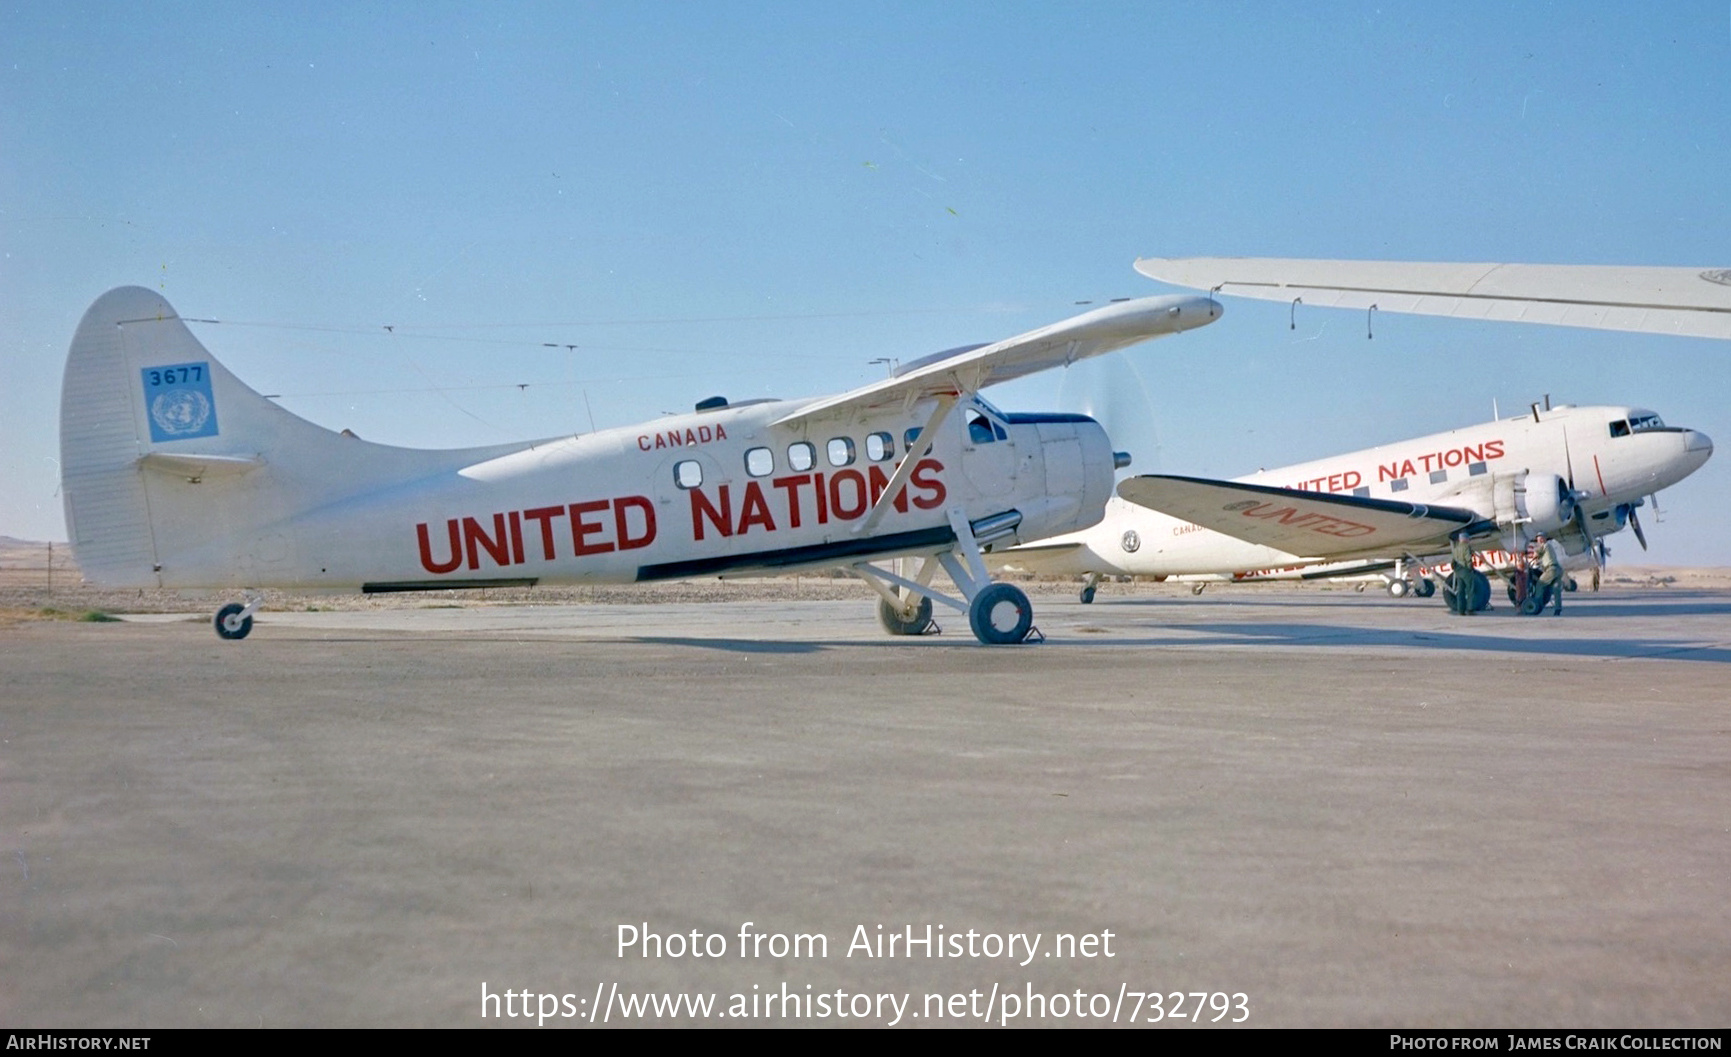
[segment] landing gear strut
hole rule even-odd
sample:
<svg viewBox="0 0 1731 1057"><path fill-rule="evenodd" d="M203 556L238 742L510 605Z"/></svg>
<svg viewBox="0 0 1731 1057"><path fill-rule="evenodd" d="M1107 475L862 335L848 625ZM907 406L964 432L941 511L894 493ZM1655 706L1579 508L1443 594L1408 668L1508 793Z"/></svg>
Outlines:
<svg viewBox="0 0 1731 1057"><path fill-rule="evenodd" d="M1087 573L1084 583L1079 595L1079 599L1082 604L1091 604L1095 598L1097 586L1101 579L1101 573Z"/></svg>
<svg viewBox="0 0 1731 1057"><path fill-rule="evenodd" d="M987 645L1017 644L1039 633L1032 625L1032 607L1025 593L1010 583L993 583L983 560L981 544L1010 537L1021 518L1020 512L1010 511L970 523L960 509L952 508L947 513L956 541L953 549L920 559L918 571L910 577L862 561L850 567L877 590L882 598L878 611L881 624L892 634L922 634L934 626L931 616L934 602L940 602L966 613L977 640ZM963 594L965 602L934 590L929 586L938 567L942 567Z"/></svg>

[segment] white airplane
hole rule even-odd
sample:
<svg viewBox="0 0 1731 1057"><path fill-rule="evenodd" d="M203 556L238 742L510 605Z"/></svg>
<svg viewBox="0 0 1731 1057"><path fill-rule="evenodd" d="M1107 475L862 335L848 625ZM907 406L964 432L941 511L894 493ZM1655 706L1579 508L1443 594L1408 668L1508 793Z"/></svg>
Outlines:
<svg viewBox="0 0 1731 1057"><path fill-rule="evenodd" d="M1475 566L1496 568L1495 550L1520 554L1539 531L1561 541L1567 553L1597 561L1602 537L1630 525L1646 547L1636 512L1645 497L1678 482L1705 463L1712 452L1711 440L1698 431L1667 426L1656 413L1636 408L1607 406L1543 409L1534 404L1529 414L1223 481L1165 475L1131 477L1121 483L1101 522L1083 531L1002 552L994 560L1030 571L1089 576L1081 600L1090 602L1100 575L1133 574L1160 577L1215 574L1236 579L1263 579L1294 575L1340 576L1391 569L1390 593L1430 595L1430 581L1410 576L1447 548L1451 535L1464 530L1475 542ZM1489 582L1475 580L1476 609L1488 601Z"/></svg>
<svg viewBox="0 0 1731 1057"><path fill-rule="evenodd" d="M1307 305L1731 339L1731 269L1198 257L1140 259L1135 268L1144 275L1163 282L1232 295ZM1635 510L1641 495L1658 491L1659 483L1613 502L1603 480L1596 500L1588 489L1575 489L1574 437L1564 432L1562 442L1550 442L1541 477L1566 482L1554 503L1540 480L1537 515L1518 511L1533 495L1530 482L1520 499L1497 492L1489 509L1481 501L1457 509L1491 515L1474 532L1482 538L1494 522L1513 544L1551 524L1572 535L1573 553L1599 558L1594 537L1629 521L1645 547ZM1315 562L1293 563L1285 545L1320 554L1316 541L1258 535L1273 550L1264 561L1225 560L1241 577L1247 567L1263 576L1308 572L1332 576L1361 566L1322 568ZM1652 466L1653 479L1673 483L1700 465L1711 452L1710 440L1696 431L1663 429L1681 436L1682 453L1656 449L1634 460ZM1142 501L1176 513L1207 504L1206 488L1226 482L1196 482L1191 486L1145 478L1130 488ZM1652 432L1658 416L1628 408L1558 409L1576 416L1609 415L1602 423L1607 431ZM1288 479L1308 481L1312 490L1338 491L1340 481L1320 464L1274 472ZM1427 493L1445 504L1464 496L1446 479L1451 466L1423 470L1446 475ZM1136 516L1115 503L1090 538L1109 538L1109 526ZM1445 453L1445 434L1408 443ZM1205 532L1199 524L1188 521L1168 531ZM1141 545L1143 535L1119 536L1119 546ZM1189 560L1218 565L1216 553L1197 554ZM1239 532L1253 514L1225 523ZM1408 554L1423 543L1422 532L1402 550ZM1404 577L1390 578L1391 591L1404 590ZM1196 543L1200 551L1231 544ZM1325 518L1328 508L1308 512ZM1486 553L1475 550L1475 566ZM1253 503L1239 511L1264 509Z"/></svg>
<svg viewBox="0 0 1731 1057"><path fill-rule="evenodd" d="M963 611L982 643L1019 643L1029 634L1033 614L1023 591L989 578L984 550L1085 527L1100 519L1120 457L1096 421L1071 414L1003 414L979 396L980 388L1215 321L1222 308L1208 297L1180 295L1118 303L994 344L957 349L904 364L890 378L829 398L782 401L705 400L691 413L589 434L462 450L416 450L371 443L306 422L251 390L209 354L160 295L129 286L105 293L88 309L73 339L64 375L61 414L62 487L69 533L84 577L107 586L236 590L248 599L223 606L213 620L223 639L246 637L263 588L384 592L563 582L618 582L843 566L880 593L879 618L893 635L929 630L934 599ZM941 566L964 597L958 600L932 586ZM907 558L906 577L872 562Z"/></svg>

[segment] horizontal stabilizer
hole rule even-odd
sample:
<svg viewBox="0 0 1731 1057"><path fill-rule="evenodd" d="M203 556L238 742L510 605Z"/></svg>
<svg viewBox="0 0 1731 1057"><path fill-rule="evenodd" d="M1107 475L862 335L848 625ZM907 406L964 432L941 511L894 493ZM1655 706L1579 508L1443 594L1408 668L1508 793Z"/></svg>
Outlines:
<svg viewBox="0 0 1731 1057"><path fill-rule="evenodd" d="M175 454L157 451L148 453L139 459L139 465L144 469L157 471L196 482L209 478L221 478L238 476L264 465L264 460L258 456L204 455Z"/></svg>
<svg viewBox="0 0 1731 1057"><path fill-rule="evenodd" d="M1179 476L1147 475L1129 478L1119 484L1118 495L1133 503L1245 541L1309 559L1337 558L1363 554L1387 554L1445 544L1451 532L1480 523L1480 515L1471 510Z"/></svg>
<svg viewBox="0 0 1731 1057"><path fill-rule="evenodd" d="M1415 262L1260 258L1144 258L1135 263L1139 272L1158 281L1231 295L1323 307L1369 309L1390 312L1731 339L1731 269L1718 268Z"/></svg>

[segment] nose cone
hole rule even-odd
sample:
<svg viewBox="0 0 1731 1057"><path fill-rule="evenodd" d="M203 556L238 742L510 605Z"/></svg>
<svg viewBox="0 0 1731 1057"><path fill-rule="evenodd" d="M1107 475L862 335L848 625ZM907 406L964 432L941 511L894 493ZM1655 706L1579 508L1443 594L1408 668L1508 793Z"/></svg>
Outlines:
<svg viewBox="0 0 1731 1057"><path fill-rule="evenodd" d="M1683 434L1684 444L1683 458L1685 469L1684 474L1692 473L1706 462L1713 452L1713 443L1705 433L1693 430L1685 430Z"/></svg>
<svg viewBox="0 0 1731 1057"><path fill-rule="evenodd" d="M1652 476L1658 487L1668 487L1679 482L1700 468L1713 453L1712 440L1704 433L1690 429L1677 429L1649 435L1664 438L1668 442L1656 453L1659 457L1653 467Z"/></svg>

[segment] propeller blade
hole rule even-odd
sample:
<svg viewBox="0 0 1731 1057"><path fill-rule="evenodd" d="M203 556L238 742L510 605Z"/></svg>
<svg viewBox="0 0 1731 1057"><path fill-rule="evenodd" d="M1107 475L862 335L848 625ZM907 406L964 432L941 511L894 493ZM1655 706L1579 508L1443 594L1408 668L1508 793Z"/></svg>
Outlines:
<svg viewBox="0 0 1731 1057"><path fill-rule="evenodd" d="M1586 541L1587 551L1592 559L1595 572L1602 566L1601 543L1593 534L1583 508L1577 502L1573 514L1573 519L1578 529Z"/></svg>
<svg viewBox="0 0 1731 1057"><path fill-rule="evenodd" d="M1628 513L1628 521L1643 551L1647 551L1648 547L1644 532L1640 523L1635 509L1631 507Z"/></svg>

